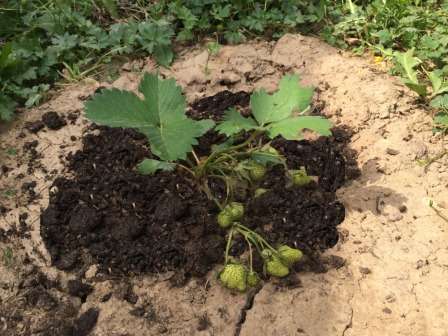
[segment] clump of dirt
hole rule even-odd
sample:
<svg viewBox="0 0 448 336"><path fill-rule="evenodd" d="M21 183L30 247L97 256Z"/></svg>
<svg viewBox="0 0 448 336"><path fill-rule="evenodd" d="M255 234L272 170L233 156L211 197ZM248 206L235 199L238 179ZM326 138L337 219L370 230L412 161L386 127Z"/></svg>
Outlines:
<svg viewBox="0 0 448 336"><path fill-rule="evenodd" d="M54 263L59 268L65 270L84 270L92 263L98 263L102 272L129 275L143 273L153 273L174 270L189 276L204 276L216 264L222 262L225 233L216 223L217 207L184 176L179 172L161 172L151 176L140 175L134 168L144 157L152 157L145 138L136 131L98 127L99 135L88 134L83 139L83 149L68 158L74 178L56 178L53 187L49 207L41 214L41 234ZM271 170L264 186L271 191L256 199L243 198L248 207L244 222L253 229L267 235L272 243L285 243L297 246L307 251L322 251L335 245L338 240L337 225L344 220L344 206L336 200L335 191L346 179L345 160L341 150L348 141L347 137L336 136L315 141L288 141L279 139L274 142L275 147L286 155L291 169L304 165L312 175L318 176L318 182L303 188L290 188L281 167ZM238 105L241 110L247 109L249 95L244 92L233 94L227 91L198 101L192 105L189 114L196 118L212 117L219 120L225 108ZM220 141L219 135L209 131L199 142L198 152L207 153L211 145ZM238 242L232 250L232 254L240 254L244 248Z"/></svg>
<svg viewBox="0 0 448 336"><path fill-rule="evenodd" d="M57 130L63 127L67 124L65 120L57 113L53 111L45 113L42 117L42 121L45 125L48 128L52 130Z"/></svg>
<svg viewBox="0 0 448 336"><path fill-rule="evenodd" d="M6 299L0 306L0 311L2 330L7 333L1 335L27 335L50 336L54 335L65 336L86 336L90 334L97 322L100 312L98 308L91 308L80 314L79 315L80 305L73 298L67 295L61 290L61 284L57 281L48 279L46 275L34 267L28 268L25 267L23 271L17 271L24 280L20 282L15 290L14 295Z"/></svg>

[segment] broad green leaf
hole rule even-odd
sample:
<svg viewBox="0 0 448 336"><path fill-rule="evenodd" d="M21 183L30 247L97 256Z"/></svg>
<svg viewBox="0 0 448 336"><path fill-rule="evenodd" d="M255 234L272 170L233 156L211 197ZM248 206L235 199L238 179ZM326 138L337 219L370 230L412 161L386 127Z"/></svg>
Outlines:
<svg viewBox="0 0 448 336"><path fill-rule="evenodd" d="M185 100L180 88L173 79L165 80L159 79L157 75L146 73L138 88L144 97L143 101L133 93L114 89L103 91L92 100L86 104L86 114L89 119L99 124L115 127L121 127L136 128L148 137L153 153L163 160L168 161L173 161L186 158L186 153L192 151L192 145L198 144L196 138L208 131L215 123L209 120L196 121L188 118L185 114Z"/></svg>
<svg viewBox="0 0 448 336"><path fill-rule="evenodd" d="M433 94L437 94L437 93L442 86L442 78L439 76L434 72L427 72L427 74L431 82L433 91Z"/></svg>
<svg viewBox="0 0 448 336"><path fill-rule="evenodd" d="M198 132L202 135L204 134L215 126L215 122L213 120L209 119L206 119L202 120L196 121L196 125L198 128Z"/></svg>
<svg viewBox="0 0 448 336"><path fill-rule="evenodd" d="M402 67L408 79L415 84L418 84L417 72L414 68L422 62L417 58L413 56L414 51L415 50L411 49L404 53L398 52L394 53L395 58Z"/></svg>
<svg viewBox="0 0 448 336"><path fill-rule="evenodd" d="M16 105L17 104L8 97L0 93L0 120L9 121L12 119L14 113L14 109Z"/></svg>
<svg viewBox="0 0 448 336"><path fill-rule="evenodd" d="M448 128L448 113L446 112L440 112L442 113L438 113L434 118L434 123L436 127Z"/></svg>
<svg viewBox="0 0 448 336"><path fill-rule="evenodd" d="M448 92L448 85L445 81L444 83L442 76L439 76L435 71L431 72L427 72L428 78L430 79L432 86L432 96L436 96L446 92Z"/></svg>
<svg viewBox="0 0 448 336"><path fill-rule="evenodd" d="M144 159L143 161L138 164L137 168L140 173L144 175L151 175L155 173L156 171L160 170L167 171L171 171L175 169L176 165L177 164L169 162L150 159Z"/></svg>
<svg viewBox="0 0 448 336"><path fill-rule="evenodd" d="M312 87L302 87L299 83L299 76L295 75L286 75L281 80L279 86L279 90L270 96L266 91L262 89L253 93L251 96L250 102L252 113L261 127L267 124L267 123L279 121L289 117L296 110L300 112L306 109L310 104L312 99L313 91Z"/></svg>
<svg viewBox="0 0 448 336"><path fill-rule="evenodd" d="M448 132L448 113L446 112L441 112L437 114L434 119L434 125L433 132L444 132L444 133Z"/></svg>
<svg viewBox="0 0 448 336"><path fill-rule="evenodd" d="M434 98L430 103L431 106L437 108L441 108L448 109L448 94L443 94L445 95L440 95Z"/></svg>
<svg viewBox="0 0 448 336"><path fill-rule="evenodd" d="M199 137L205 133L208 129L205 124L194 120L185 118L185 119L172 120L167 124L163 124L159 127L151 126L140 130L147 136L151 145L151 151L163 160L172 161L186 158L186 154L192 150L192 146L198 144L196 137Z"/></svg>
<svg viewBox="0 0 448 336"><path fill-rule="evenodd" d="M427 89L426 85L422 84L415 83L411 81L404 79L403 78L403 83L409 88L421 96L425 97L426 95L427 97Z"/></svg>
<svg viewBox="0 0 448 336"><path fill-rule="evenodd" d="M155 46L154 49L154 56L158 64L159 64L165 67L169 67L173 60L174 56L171 46Z"/></svg>
<svg viewBox="0 0 448 336"><path fill-rule="evenodd" d="M250 117L246 118L242 116L240 112L238 112L235 108L231 108L225 112L224 116L223 121L219 123L216 129L219 133L229 136L236 134L242 131L248 131L254 129L258 126L256 122Z"/></svg>
<svg viewBox="0 0 448 336"><path fill-rule="evenodd" d="M146 127L154 124L155 122L152 114L150 114L143 101L131 92L118 90L118 89L102 90L101 93L95 95L95 97L85 105L85 110L87 118L100 125L106 125L112 127L137 128Z"/></svg>
<svg viewBox="0 0 448 336"><path fill-rule="evenodd" d="M274 138L279 135L283 137L288 140L297 140L301 138L303 134L301 134L304 129L308 129L313 131L321 135L327 136L331 135L331 124L329 120L322 117L314 116L301 116L297 117L288 118L272 124L268 128L268 134L270 138Z"/></svg>

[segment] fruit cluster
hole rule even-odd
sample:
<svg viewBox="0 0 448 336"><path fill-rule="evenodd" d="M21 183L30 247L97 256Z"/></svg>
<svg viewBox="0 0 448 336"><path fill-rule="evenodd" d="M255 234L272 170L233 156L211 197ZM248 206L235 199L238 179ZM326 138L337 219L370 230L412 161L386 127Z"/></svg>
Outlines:
<svg viewBox="0 0 448 336"><path fill-rule="evenodd" d="M225 265L219 275L219 279L224 286L230 289L241 291L245 291L248 287L253 287L257 286L260 280L259 276L252 268L252 244L257 249L264 261L264 274L276 277L284 277L288 275L291 267L302 258L302 253L299 249L292 248L286 245L282 245L275 249L271 246L259 235L253 231L242 225L237 221L241 220L244 214L244 205L237 202L230 202L218 215L218 224L225 229L230 229L229 234L225 258ZM249 246L249 256L250 264L248 269L244 264L237 261L229 261L228 253L234 233L240 233L245 239Z"/></svg>

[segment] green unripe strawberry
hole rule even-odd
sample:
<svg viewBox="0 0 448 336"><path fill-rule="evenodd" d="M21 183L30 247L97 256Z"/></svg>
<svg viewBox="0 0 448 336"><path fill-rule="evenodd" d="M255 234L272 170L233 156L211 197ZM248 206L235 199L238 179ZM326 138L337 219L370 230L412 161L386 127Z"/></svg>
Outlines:
<svg viewBox="0 0 448 336"><path fill-rule="evenodd" d="M279 154L278 150L271 146L270 145L267 149L267 152L271 154L276 156L280 156L280 152Z"/></svg>
<svg viewBox="0 0 448 336"><path fill-rule="evenodd" d="M253 271L252 271L247 274L247 282L248 286L253 287L257 286L260 281L260 279L257 273Z"/></svg>
<svg viewBox="0 0 448 336"><path fill-rule="evenodd" d="M273 255L270 260L267 261L265 265L266 269L266 272L271 275L277 277L284 277L288 275L289 271L288 267L284 265L279 257L275 255Z"/></svg>
<svg viewBox="0 0 448 336"><path fill-rule="evenodd" d="M265 175L266 173L266 169L263 165L253 162L255 163L251 163L249 170L249 174L251 179L254 181L258 181L262 179Z"/></svg>
<svg viewBox="0 0 448 336"><path fill-rule="evenodd" d="M307 174L306 170L303 168L299 169L301 170L296 170L290 171L292 175L292 181L294 185L299 186L303 186L309 184L312 180L313 179L309 176Z"/></svg>
<svg viewBox="0 0 448 336"><path fill-rule="evenodd" d="M267 249L263 249L261 252L261 255L263 259L267 260L271 258L273 254L271 250Z"/></svg>
<svg viewBox="0 0 448 336"><path fill-rule="evenodd" d="M256 198L262 195L268 191L268 190L263 188L259 188L255 190L254 194L255 198Z"/></svg>
<svg viewBox="0 0 448 336"><path fill-rule="evenodd" d="M219 279L225 287L243 292L247 289L247 273L246 269L243 265L239 264L227 264L224 268L219 275Z"/></svg>
<svg viewBox="0 0 448 336"><path fill-rule="evenodd" d="M228 205L227 205L225 209L228 209L233 221L237 221L241 219L243 217L244 213L244 205L238 202L232 202Z"/></svg>
<svg viewBox="0 0 448 336"><path fill-rule="evenodd" d="M221 228L225 229L229 227L233 224L233 218L232 214L228 211L223 210L218 214L217 219L218 223Z"/></svg>
<svg viewBox="0 0 448 336"><path fill-rule="evenodd" d="M279 256L283 264L284 264L289 267L291 266L302 258L303 254L302 253L299 249L292 248L286 245L281 245L278 249Z"/></svg>

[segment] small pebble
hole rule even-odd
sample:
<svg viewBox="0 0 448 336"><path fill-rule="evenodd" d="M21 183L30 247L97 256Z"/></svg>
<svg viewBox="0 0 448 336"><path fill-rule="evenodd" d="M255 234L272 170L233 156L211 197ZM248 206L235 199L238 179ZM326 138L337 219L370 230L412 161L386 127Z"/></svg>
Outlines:
<svg viewBox="0 0 448 336"><path fill-rule="evenodd" d="M399 153L399 151L394 149L388 148L387 147L386 152L387 154L392 155L398 155Z"/></svg>
<svg viewBox="0 0 448 336"><path fill-rule="evenodd" d="M370 269L366 267L359 267L359 270L361 274L365 274L366 275L372 273Z"/></svg>
<svg viewBox="0 0 448 336"><path fill-rule="evenodd" d="M392 313L391 309L390 309L386 307L386 309L385 307L382 311L386 314L391 314Z"/></svg>
<svg viewBox="0 0 448 336"><path fill-rule="evenodd" d="M401 205L399 208L399 210L401 213L405 213L407 211L407 207L405 205Z"/></svg>

